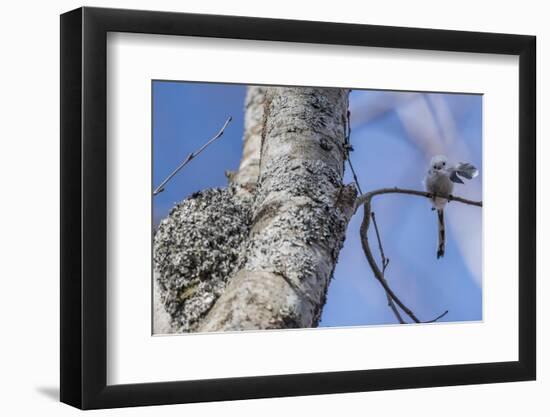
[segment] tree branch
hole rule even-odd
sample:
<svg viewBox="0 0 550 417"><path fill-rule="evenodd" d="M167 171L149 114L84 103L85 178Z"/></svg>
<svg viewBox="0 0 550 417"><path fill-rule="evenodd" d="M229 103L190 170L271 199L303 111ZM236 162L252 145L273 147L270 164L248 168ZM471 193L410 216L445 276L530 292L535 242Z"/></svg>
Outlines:
<svg viewBox="0 0 550 417"><path fill-rule="evenodd" d="M372 211L371 215L376 234L377 239L380 253L382 261L382 275L383 279L387 282L385 278L385 271L389 263L389 259L385 256L378 227L376 220L375 213ZM405 321L403 319L390 295L386 291L387 302L388 300L388 306L390 307L400 324L405 324Z"/></svg>
<svg viewBox="0 0 550 417"><path fill-rule="evenodd" d="M348 110L346 116L346 129L345 142L344 146L346 155L346 159L350 168L356 186L359 192L359 194L363 194L358 178L352 163L350 155L350 151L354 151L350 141L351 133L351 122L350 118L352 113Z"/></svg>
<svg viewBox="0 0 550 417"><path fill-rule="evenodd" d="M344 147L347 161L354 179L355 184L360 195L363 194L356 172L352 163L350 153L353 149L350 139L351 135L351 112L348 110L346 114L345 133L345 142ZM383 266L382 274L384 275L387 266L390 260L385 257L374 213L373 211L372 215L380 250L382 261L382 268ZM387 292L386 295L388 304L400 324L406 324L390 296Z"/></svg>
<svg viewBox="0 0 550 417"><path fill-rule="evenodd" d="M445 311L437 317L431 320L425 321L422 323L432 323L437 321L446 315L449 311L447 310Z"/></svg>
<svg viewBox="0 0 550 417"><path fill-rule="evenodd" d="M399 194L406 194L424 197L432 199L436 197L446 198L450 201L455 201L474 206L482 207L482 202L475 201L453 196L442 196L420 191L407 189L400 189L396 187L394 188L385 188L377 190L358 196L356 202L355 211L360 205L364 205L364 215L360 230L362 247L376 279L380 282L387 294L411 319L417 323L422 323L406 305L399 299L388 285L384 275L387 264L382 245L374 214L371 210L371 201L373 197L377 195L394 193ZM383 266L383 271L379 269L371 250L368 239L368 230L370 223L372 217L381 253ZM434 319L424 322L429 323L437 321L449 312L446 311Z"/></svg>
<svg viewBox="0 0 550 417"><path fill-rule="evenodd" d="M228 124L232 121L232 117L229 116L222 127L214 137L213 137L200 148L196 152L191 152L181 164L153 191L153 196L157 195L164 191L165 186L182 168L198 155L211 144L223 135L226 128Z"/></svg>
<svg viewBox="0 0 550 417"><path fill-rule="evenodd" d="M475 201L451 195L440 195L417 190L407 189L403 189L396 187L392 188L384 188L380 189L358 196L355 207L355 213L359 207L369 201L370 206L370 201L374 196L384 194L389 194L393 193L398 194L405 194L419 196L424 197L430 199L437 197L447 199L449 202L454 201L469 205L477 206L482 208L482 201Z"/></svg>

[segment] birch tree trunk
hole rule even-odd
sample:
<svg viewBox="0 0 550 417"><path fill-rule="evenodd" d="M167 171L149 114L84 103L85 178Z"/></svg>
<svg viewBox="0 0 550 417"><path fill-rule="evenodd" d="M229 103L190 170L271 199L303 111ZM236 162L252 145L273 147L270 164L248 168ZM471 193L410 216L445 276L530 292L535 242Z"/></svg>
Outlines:
<svg viewBox="0 0 550 417"><path fill-rule="evenodd" d="M210 331L313 327L318 325L327 290L354 206L356 191L354 187L343 185L348 97L348 90L328 88L275 88L251 87L247 93L243 156L238 173L231 174L229 188L221 190L207 190L181 202L160 225L155 237L154 262L158 288L157 298L170 318L170 331ZM155 310L154 322L162 315Z"/></svg>
<svg viewBox="0 0 550 417"><path fill-rule="evenodd" d="M261 151L261 139L264 122L264 112L266 105L267 87L252 86L247 89L247 93L245 101L245 113L242 156L238 171L231 179L232 183L236 185L235 193L242 197L252 197L254 193L258 179L260 170L259 170Z"/></svg>

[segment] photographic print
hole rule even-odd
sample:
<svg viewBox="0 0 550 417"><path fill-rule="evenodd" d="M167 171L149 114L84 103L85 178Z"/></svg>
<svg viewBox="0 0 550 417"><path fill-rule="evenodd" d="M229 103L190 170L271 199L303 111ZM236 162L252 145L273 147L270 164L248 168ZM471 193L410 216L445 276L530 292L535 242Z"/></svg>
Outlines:
<svg viewBox="0 0 550 417"><path fill-rule="evenodd" d="M277 86L190 82L175 80L152 80L152 237L153 335L360 326L453 323L483 321L482 150L482 94L373 90L296 86Z"/></svg>

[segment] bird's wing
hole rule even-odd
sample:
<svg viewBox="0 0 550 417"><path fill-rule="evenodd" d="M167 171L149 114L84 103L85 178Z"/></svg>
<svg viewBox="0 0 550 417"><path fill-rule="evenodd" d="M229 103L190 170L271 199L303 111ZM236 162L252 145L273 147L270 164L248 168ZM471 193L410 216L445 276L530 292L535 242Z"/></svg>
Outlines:
<svg viewBox="0 0 550 417"><path fill-rule="evenodd" d="M452 170L450 173L450 178L452 182L457 183L464 184L464 183L461 178L457 175L457 171L456 170Z"/></svg>
<svg viewBox="0 0 550 417"><path fill-rule="evenodd" d="M474 178L478 175L478 171L472 164L468 163L460 163L450 170L450 178L452 182L459 183L464 183L460 177L465 178L470 180Z"/></svg>
<svg viewBox="0 0 550 417"><path fill-rule="evenodd" d="M422 180L421 182L423 187L423 188L427 190L428 184L428 180L429 172Z"/></svg>

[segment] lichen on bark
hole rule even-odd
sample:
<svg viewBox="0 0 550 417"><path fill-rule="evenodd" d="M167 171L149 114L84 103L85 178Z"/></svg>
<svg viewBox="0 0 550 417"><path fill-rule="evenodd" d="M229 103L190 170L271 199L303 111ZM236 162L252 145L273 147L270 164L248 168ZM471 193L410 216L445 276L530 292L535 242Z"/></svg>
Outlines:
<svg viewBox="0 0 550 417"><path fill-rule="evenodd" d="M244 108L244 123L243 146L242 155L238 170L234 173L230 173L231 182L237 195L244 198L251 197L254 193L256 184L258 180L261 149L261 138L264 120L264 114L268 88L260 86L249 86L247 91Z"/></svg>
<svg viewBox="0 0 550 417"><path fill-rule="evenodd" d="M161 224L155 237L154 260L160 295L175 331L211 331L267 329L317 326L326 297L326 291L345 237L346 228L353 211L356 189L342 183L345 157L346 118L349 90L332 88L278 88L252 87L247 94L246 115L243 158L238 172L231 174L229 187L224 190L208 190L180 203Z"/></svg>
<svg viewBox="0 0 550 417"><path fill-rule="evenodd" d="M345 235L346 226L352 214L355 191L354 187L345 187L342 182L345 156L345 119L348 103L348 91L343 89L319 88L273 88L268 93L266 115L262 138L260 174L252 210L252 221L243 268L236 273L199 328L203 331L238 330L317 326L326 295L326 291Z"/></svg>
<svg viewBox="0 0 550 417"><path fill-rule="evenodd" d="M210 189L195 194L175 206L167 217L161 222L155 235L153 255L155 272L161 295L161 301L171 318L171 325L176 332L194 331L200 320L210 309L225 287L227 280L239 265L244 242L248 235L249 221L249 206L234 198L230 189Z"/></svg>

